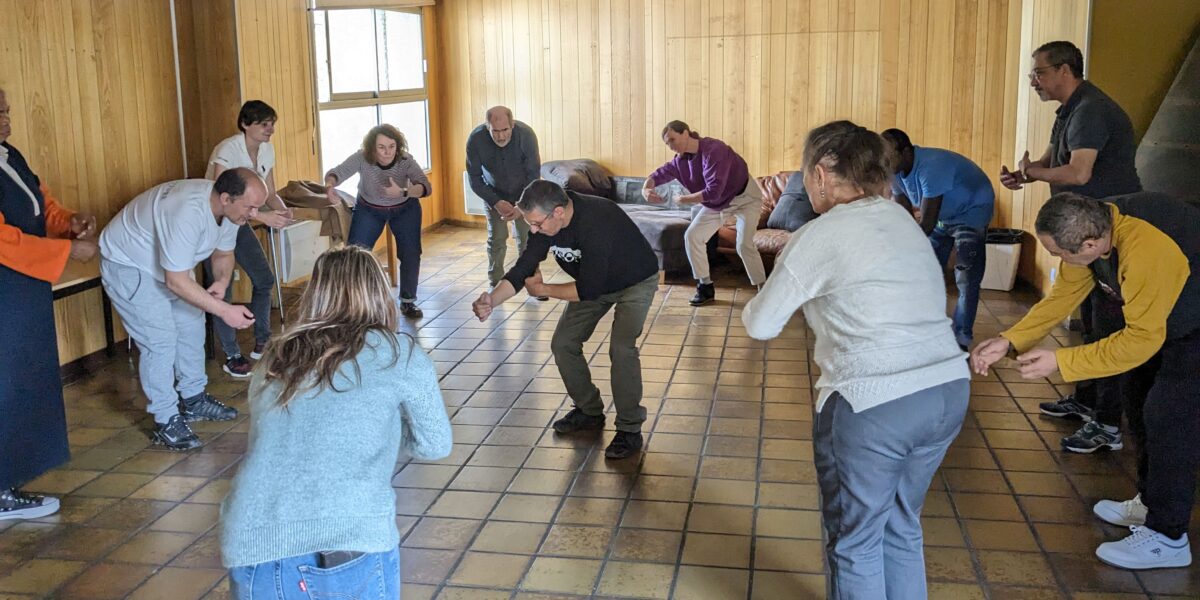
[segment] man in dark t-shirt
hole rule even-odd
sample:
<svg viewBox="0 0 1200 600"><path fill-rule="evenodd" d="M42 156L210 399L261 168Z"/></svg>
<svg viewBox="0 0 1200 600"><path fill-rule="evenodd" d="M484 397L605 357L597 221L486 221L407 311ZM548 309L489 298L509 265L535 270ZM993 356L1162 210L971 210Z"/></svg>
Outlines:
<svg viewBox="0 0 1200 600"><path fill-rule="evenodd" d="M1016 190L1033 181L1047 181L1053 194L1072 192L1098 199L1139 192L1142 188L1135 166L1136 145L1131 121L1119 105L1092 83L1083 79L1083 59L1081 51L1070 41L1054 41L1041 46L1033 54L1033 66L1029 74L1030 84L1042 100L1059 102L1049 145L1040 159L1031 161L1027 150L1014 172L1002 165L999 181L1010 189ZM1091 422L1061 441L1065 450L1081 453L1121 449L1122 443L1119 428L1122 412L1119 394L1098 395L1093 381L1079 382L1075 393L1058 401L1041 403L1040 409L1043 414L1056 417L1081 418ZM1112 320L1103 313L1113 313L1110 302L1103 296L1093 292L1080 308L1085 340L1092 342L1100 339L1109 328L1102 323Z"/></svg>
<svg viewBox="0 0 1200 600"><path fill-rule="evenodd" d="M556 183L540 180L526 186L517 205L531 233L525 250L492 291L483 293L473 304L474 313L482 321L490 316L494 307L516 294L523 286L533 296L548 296L569 302L553 334L550 348L574 408L552 424L556 432L564 434L605 428L604 406L598 389L592 381L583 347L604 315L615 306L615 314L609 341L613 402L616 408L615 435L605 452L607 458L625 458L635 454L644 446L640 429L647 413L641 405L642 379L637 339L641 335L658 283L658 258L629 216L611 200L566 191ZM546 284L537 267L551 252L561 269L575 279L572 283Z"/></svg>

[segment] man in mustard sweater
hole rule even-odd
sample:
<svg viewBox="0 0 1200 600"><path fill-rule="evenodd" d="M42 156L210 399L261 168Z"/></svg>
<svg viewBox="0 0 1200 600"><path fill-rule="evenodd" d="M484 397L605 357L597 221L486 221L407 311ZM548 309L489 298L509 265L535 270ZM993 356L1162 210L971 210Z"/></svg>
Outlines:
<svg viewBox="0 0 1200 600"><path fill-rule="evenodd" d="M1092 509L1096 516L1113 525L1129 528L1134 532L1123 540L1101 544L1095 553L1103 562L1126 569L1185 567L1191 563L1187 534L1200 462L1200 401L1200 277L1194 275L1193 265L1200 265L1200 209L1162 194L1140 193L1112 197L1103 202L1069 192L1054 195L1040 211L1036 223L1037 236L1049 252L1062 259L1060 273L1049 294L1012 328L976 347L971 357L972 369L981 374L1005 355L1015 351L1022 378L1041 379L1059 370L1066 381L1098 379L1097 385L1123 385L1125 408L1139 452L1137 496L1125 502L1102 500ZM1067 348L1033 348L1096 287L1121 307L1125 327L1093 343Z"/></svg>

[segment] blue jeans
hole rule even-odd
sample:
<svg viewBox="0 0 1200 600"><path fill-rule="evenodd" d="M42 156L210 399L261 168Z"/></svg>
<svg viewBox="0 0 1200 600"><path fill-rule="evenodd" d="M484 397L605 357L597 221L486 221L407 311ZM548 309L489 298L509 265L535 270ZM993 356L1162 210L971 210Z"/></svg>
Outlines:
<svg viewBox="0 0 1200 600"><path fill-rule="evenodd" d="M330 568L317 568L317 554L302 555L271 562L228 569L232 597L236 600L299 600L322 599L357 600L395 600L400 598L400 573L398 547L385 552L365 554L349 562Z"/></svg>
<svg viewBox="0 0 1200 600"><path fill-rule="evenodd" d="M940 225L930 235L930 240L940 265L944 268L948 262L951 250L955 250L956 260L954 271L956 285L959 295L952 319L955 336L960 345L969 346L973 338L973 327L976 317L981 285L986 265L986 228L981 229L962 224Z"/></svg>
<svg viewBox="0 0 1200 600"><path fill-rule="evenodd" d="M822 516L827 535L826 556L828 564L827 596L829 600L923 599L927 596L920 515L929 485L948 448L960 430L967 409L970 380L962 379L944 383L857 413L839 393L829 396L813 423L815 463L822 500Z"/></svg>
<svg viewBox="0 0 1200 600"><path fill-rule="evenodd" d="M353 211L347 244L355 244L371 250L386 225L390 227L397 244L397 256L400 262L400 285L399 296L402 301L415 302L420 269L422 209L418 200L411 198L399 205L392 207L379 207L368 204L360 198Z"/></svg>
<svg viewBox="0 0 1200 600"><path fill-rule="evenodd" d="M265 343L271 337L271 296L275 283L274 275L260 243L249 224L239 226L234 253L236 262L248 276L252 285L252 293L249 307L255 318L254 329L256 343ZM213 328L225 354L229 357L241 354L236 331L219 318L213 318ZM204 286L210 286L213 281L211 258L203 260ZM232 297L232 281L223 299L228 303Z"/></svg>

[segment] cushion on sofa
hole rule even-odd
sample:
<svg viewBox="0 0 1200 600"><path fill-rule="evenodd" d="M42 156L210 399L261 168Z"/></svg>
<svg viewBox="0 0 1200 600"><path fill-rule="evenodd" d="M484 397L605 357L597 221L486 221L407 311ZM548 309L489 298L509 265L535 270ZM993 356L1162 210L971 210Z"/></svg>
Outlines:
<svg viewBox="0 0 1200 600"><path fill-rule="evenodd" d="M810 202L801 177L791 177L768 219L766 225L767 229L778 229L793 232L818 216Z"/></svg>
<svg viewBox="0 0 1200 600"><path fill-rule="evenodd" d="M611 173L605 168L595 161L590 159L572 159L545 162L541 165L540 174L543 179L556 183L567 189L582 193L611 199L615 199L614 188Z"/></svg>

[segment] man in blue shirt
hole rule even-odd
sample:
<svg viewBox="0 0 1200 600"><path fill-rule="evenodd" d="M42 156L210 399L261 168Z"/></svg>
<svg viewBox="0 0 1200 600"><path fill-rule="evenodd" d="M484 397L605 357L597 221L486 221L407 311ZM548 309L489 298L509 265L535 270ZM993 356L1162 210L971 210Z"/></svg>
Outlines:
<svg viewBox="0 0 1200 600"><path fill-rule="evenodd" d="M964 350L971 344L981 285L986 263L985 240L987 227L993 215L995 197L992 185L983 170L967 158L948 150L914 146L905 132L898 129L888 129L881 134L892 145L894 170L893 194L897 202L911 210L915 207L920 211L920 225L930 239L939 262L945 267L952 249L956 252L955 279L959 295L953 318L954 333L959 344Z"/></svg>

